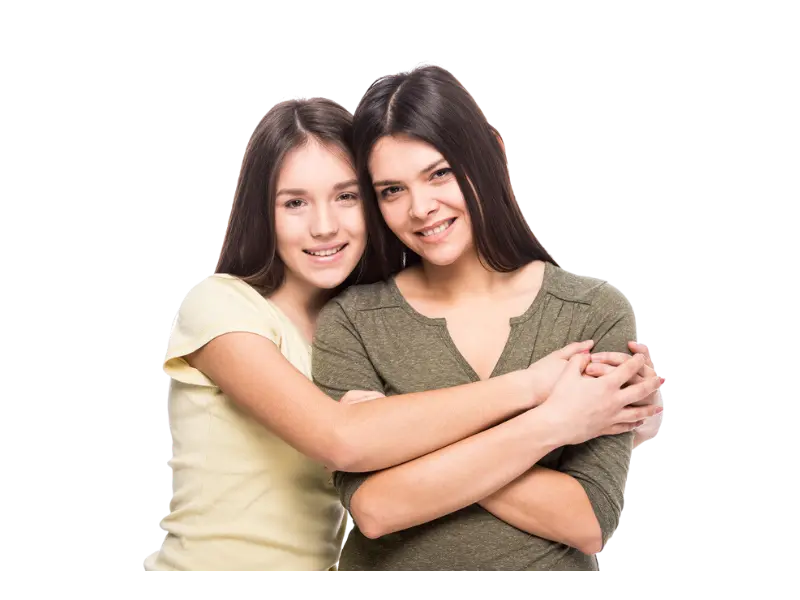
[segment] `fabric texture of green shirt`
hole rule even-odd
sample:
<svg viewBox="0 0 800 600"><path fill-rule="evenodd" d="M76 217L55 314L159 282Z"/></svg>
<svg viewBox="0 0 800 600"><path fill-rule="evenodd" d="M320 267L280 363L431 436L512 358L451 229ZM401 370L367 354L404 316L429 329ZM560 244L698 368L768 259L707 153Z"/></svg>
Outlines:
<svg viewBox="0 0 800 600"><path fill-rule="evenodd" d="M326 305L318 320L312 356L312 379L327 394L338 401L348 390L376 390L388 396L450 387L477 381L479 377L457 349L448 332L445 319L428 317L417 312L404 298L393 280L351 288ZM571 547L536 536L511 526L475 504L430 522L372 540L362 535L357 526L350 532L339 562L339 570L598 570L597 558ZM619 291L605 281L576 275L547 263L541 288L531 306L521 315L511 319L510 336L491 376L496 376L524 368L569 343L589 339L596 341L592 352L611 351L630 353L626 342L636 339L635 318L630 304ZM632 448L633 433L595 438L582 444L559 448L541 459L538 464L571 475L583 486L600 524L604 546L617 527L623 506L623 495ZM352 495L371 474L336 472L333 479L345 507L349 510Z"/></svg>

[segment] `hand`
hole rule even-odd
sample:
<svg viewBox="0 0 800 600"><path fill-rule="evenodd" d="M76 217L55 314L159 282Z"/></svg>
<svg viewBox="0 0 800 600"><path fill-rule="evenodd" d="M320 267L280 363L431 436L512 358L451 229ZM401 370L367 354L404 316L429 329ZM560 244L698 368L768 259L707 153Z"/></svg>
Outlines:
<svg viewBox="0 0 800 600"><path fill-rule="evenodd" d="M586 369L585 374L596 377L607 374L626 361L631 359L631 355L623 352L599 352L592 355L592 361ZM627 385L634 385L649 377L658 376L653 358L647 345L636 342L628 342L628 348L645 356L645 364L627 383ZM635 403L635 406L642 406L649 404L663 405L660 388L640 402ZM666 384L666 376L661 378Z"/></svg>
<svg viewBox="0 0 800 600"><path fill-rule="evenodd" d="M656 376L645 377L640 382L626 386L627 382L642 369L646 360L645 355L637 354L607 373L598 377L584 376L584 372L592 357L584 353L573 355L546 401L537 409L557 432L563 444L578 444L601 435L612 435L627 432L642 424L645 419L661 412L662 408L654 405L634 406L659 388L662 380Z"/></svg>
<svg viewBox="0 0 800 600"><path fill-rule="evenodd" d="M526 374L530 377L530 381L536 400L533 408L546 401L556 383L566 367L571 357L580 353L588 354L594 343L592 339L581 342L576 342L568 345L547 355L541 359L533 363L526 369Z"/></svg>
<svg viewBox="0 0 800 600"><path fill-rule="evenodd" d="M385 397L383 393L375 391L355 390L350 390L340 399L340 403L349 404L354 404L379 398Z"/></svg>

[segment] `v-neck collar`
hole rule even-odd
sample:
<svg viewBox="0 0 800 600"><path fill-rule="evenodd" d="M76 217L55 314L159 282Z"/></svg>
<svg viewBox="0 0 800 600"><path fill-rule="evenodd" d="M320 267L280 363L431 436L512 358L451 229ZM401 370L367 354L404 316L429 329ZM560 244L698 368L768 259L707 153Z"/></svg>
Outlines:
<svg viewBox="0 0 800 600"><path fill-rule="evenodd" d="M417 320L426 325L436 327L440 336L445 344L473 381L481 381L480 377L458 348L449 332L446 317L428 317L416 310L405 298L396 283L395 275L388 280L391 294L400 307ZM534 299L524 313L509 319L510 329L506 342L488 378L495 377L500 372L507 357L513 348L518 336L518 325L527 321L535 314L547 295L555 267L546 261L541 286Z"/></svg>

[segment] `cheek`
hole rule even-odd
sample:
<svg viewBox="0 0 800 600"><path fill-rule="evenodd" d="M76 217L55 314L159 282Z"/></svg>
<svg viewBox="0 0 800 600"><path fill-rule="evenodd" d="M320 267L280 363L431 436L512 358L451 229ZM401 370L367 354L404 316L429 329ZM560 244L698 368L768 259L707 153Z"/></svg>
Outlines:
<svg viewBox="0 0 800 600"><path fill-rule="evenodd" d="M297 216L290 216L283 214L277 213L275 218L276 234L276 239L279 252L285 253L286 250L303 245L305 238L305 234L308 230L304 219Z"/></svg>
<svg viewBox="0 0 800 600"><path fill-rule="evenodd" d="M406 224L408 216L408 207L404 208L401 201L397 200L391 203L384 203L380 205L381 214L388 227L396 236L400 237L406 228Z"/></svg>
<svg viewBox="0 0 800 600"><path fill-rule="evenodd" d="M468 218L466 202L462 192L457 182L454 182L448 185L443 199L452 209L460 211L464 213L464 216Z"/></svg>
<svg viewBox="0 0 800 600"><path fill-rule="evenodd" d="M365 243L367 231L365 215L362 208L351 207L349 208L343 208L339 216L341 226L354 238L363 240Z"/></svg>

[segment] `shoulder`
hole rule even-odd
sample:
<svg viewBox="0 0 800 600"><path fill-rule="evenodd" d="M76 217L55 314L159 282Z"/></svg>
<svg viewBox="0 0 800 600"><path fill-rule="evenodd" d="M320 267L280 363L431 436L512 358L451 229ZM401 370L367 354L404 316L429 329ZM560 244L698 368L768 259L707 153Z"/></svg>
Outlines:
<svg viewBox="0 0 800 600"><path fill-rule="evenodd" d="M279 321L279 316L275 308L252 287L237 277L225 274L214 274L207 277L192 287L183 299L176 318L176 325L181 325L189 330L222 327L227 323L239 326L246 322Z"/></svg>
<svg viewBox="0 0 800 600"><path fill-rule="evenodd" d="M551 273L549 285L549 292L564 301L588 305L593 313L611 314L632 313L632 306L624 294L612 284L603 279L575 274L553 265L547 265Z"/></svg>
<svg viewBox="0 0 800 600"><path fill-rule="evenodd" d="M327 306L334 305L349 315L355 315L357 312L375 310L397 305L392 284L386 280L375 283L351 286L330 301Z"/></svg>

